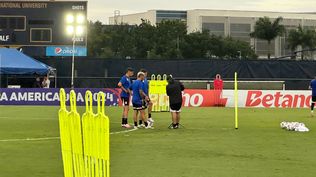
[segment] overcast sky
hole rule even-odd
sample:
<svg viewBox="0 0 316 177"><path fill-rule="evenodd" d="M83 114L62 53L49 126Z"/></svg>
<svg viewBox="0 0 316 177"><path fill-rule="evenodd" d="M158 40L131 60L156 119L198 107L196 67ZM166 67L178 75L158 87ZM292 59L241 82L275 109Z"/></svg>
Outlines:
<svg viewBox="0 0 316 177"><path fill-rule="evenodd" d="M200 9L204 9L243 10L253 10L270 11L293 12L316 12L316 0L88 0L88 19L94 21L98 20L107 23L108 21L108 17L113 16L115 10L120 10L121 15L133 13L142 12L152 9L158 9L181 10Z"/></svg>

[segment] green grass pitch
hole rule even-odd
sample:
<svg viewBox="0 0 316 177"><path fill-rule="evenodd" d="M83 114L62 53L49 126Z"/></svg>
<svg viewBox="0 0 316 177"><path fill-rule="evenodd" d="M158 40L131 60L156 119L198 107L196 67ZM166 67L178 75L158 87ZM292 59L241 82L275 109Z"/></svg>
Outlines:
<svg viewBox="0 0 316 177"><path fill-rule="evenodd" d="M171 130L167 129L170 122L170 113L154 113L153 116L156 122L154 130L147 130L143 129L123 134L111 134L111 177L303 177L314 177L316 173L316 119L310 118L308 109L239 109L239 130L234 130L234 110L229 108L184 108L182 115L182 123L185 127L178 130ZM55 137L59 136L57 111L59 107L0 106L0 177L63 177L60 147L59 139L35 141L3 141L5 140L48 137ZM304 122L311 131L307 133L301 133L285 131L278 126L282 120ZM111 121L111 132L123 131L120 127L121 109L117 107L106 108L106 112ZM81 107L78 111L82 112L85 108Z"/></svg>

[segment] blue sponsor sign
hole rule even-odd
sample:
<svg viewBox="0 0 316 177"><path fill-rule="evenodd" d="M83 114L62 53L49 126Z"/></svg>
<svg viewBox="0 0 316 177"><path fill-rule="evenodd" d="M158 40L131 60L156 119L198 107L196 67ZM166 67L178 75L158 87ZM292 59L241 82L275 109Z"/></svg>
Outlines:
<svg viewBox="0 0 316 177"><path fill-rule="evenodd" d="M76 46L74 52L72 46L49 46L47 47L46 48L46 56L73 56L73 52L75 55L76 56L87 56L87 48L82 46Z"/></svg>

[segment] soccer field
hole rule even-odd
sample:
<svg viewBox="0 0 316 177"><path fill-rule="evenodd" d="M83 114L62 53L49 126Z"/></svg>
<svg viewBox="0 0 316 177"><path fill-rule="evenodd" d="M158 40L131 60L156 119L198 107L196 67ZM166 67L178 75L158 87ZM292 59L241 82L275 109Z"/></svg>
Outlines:
<svg viewBox="0 0 316 177"><path fill-rule="evenodd" d="M111 135L111 177L118 177L303 177L314 177L316 173L316 123L316 119L309 118L309 111L305 109L240 109L239 131L233 128L234 124L233 109L227 108L184 108L182 115L182 123L185 127L174 131L167 128L170 123L170 113L154 113L153 116L156 122L154 130L141 129L136 131ZM58 121L57 112L60 107L52 107L0 106L0 177L63 177L59 138ZM281 129L279 123L284 120L304 122L311 131L307 133L290 132ZM123 130L120 126L121 111L120 107L111 107L106 109L106 114L110 117L111 125L111 132L118 132ZM78 111L82 112L85 108L81 107Z"/></svg>

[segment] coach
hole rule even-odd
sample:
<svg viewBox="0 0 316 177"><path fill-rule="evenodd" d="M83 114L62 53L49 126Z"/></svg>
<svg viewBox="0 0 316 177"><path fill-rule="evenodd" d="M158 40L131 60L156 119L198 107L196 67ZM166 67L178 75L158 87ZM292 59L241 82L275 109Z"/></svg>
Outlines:
<svg viewBox="0 0 316 177"><path fill-rule="evenodd" d="M171 75L170 74L167 78L168 84L166 87L167 94L169 97L170 110L172 118L172 126L169 127L175 129L179 128L180 116L181 109L182 103L182 92L184 89L184 87L182 83L173 79Z"/></svg>

